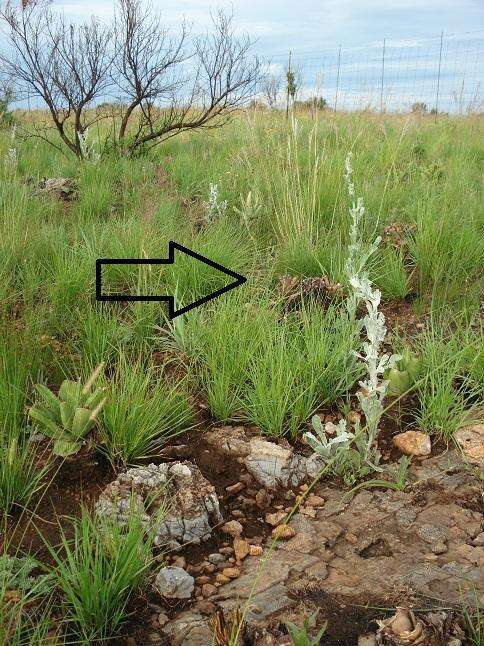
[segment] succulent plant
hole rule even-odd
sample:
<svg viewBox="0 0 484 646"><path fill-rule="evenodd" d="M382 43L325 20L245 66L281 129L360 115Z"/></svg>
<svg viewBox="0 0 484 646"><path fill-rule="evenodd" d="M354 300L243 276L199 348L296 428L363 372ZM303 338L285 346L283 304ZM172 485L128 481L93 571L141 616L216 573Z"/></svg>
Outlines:
<svg viewBox="0 0 484 646"><path fill-rule="evenodd" d="M419 377L422 367L422 359L412 354L407 347L403 352L395 367L391 368L386 375L388 382L388 394L391 396L401 396L410 390Z"/></svg>
<svg viewBox="0 0 484 646"><path fill-rule="evenodd" d="M54 454L64 457L77 452L82 447L85 437L95 424L97 416L106 402L105 388L95 387L95 383L101 372L104 364L101 363L92 373L86 383L82 385L80 381L65 380L61 385L57 396L43 384L37 384L36 389L41 399L29 409L29 416L42 426L42 432L55 440L53 450Z"/></svg>

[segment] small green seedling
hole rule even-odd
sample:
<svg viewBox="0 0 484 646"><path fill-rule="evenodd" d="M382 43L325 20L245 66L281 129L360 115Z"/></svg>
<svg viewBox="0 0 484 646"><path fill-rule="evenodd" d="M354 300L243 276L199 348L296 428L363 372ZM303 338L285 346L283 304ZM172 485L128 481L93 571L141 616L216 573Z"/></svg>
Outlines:
<svg viewBox="0 0 484 646"><path fill-rule="evenodd" d="M327 628L327 621L325 623L313 639L309 635L310 624L315 617L315 614L314 614L304 619L302 626L299 626L289 621L286 622L286 626L292 642L292 646L318 646Z"/></svg>
<svg viewBox="0 0 484 646"><path fill-rule="evenodd" d="M78 452L84 443L84 439L95 423L98 415L106 402L105 388L93 387L104 365L101 363L92 373L84 386L78 381L64 380L57 396L42 384L37 384L36 388L38 393L41 397L41 401L34 404L29 410L29 416L42 426L42 432L55 440L53 451L55 455L65 457Z"/></svg>

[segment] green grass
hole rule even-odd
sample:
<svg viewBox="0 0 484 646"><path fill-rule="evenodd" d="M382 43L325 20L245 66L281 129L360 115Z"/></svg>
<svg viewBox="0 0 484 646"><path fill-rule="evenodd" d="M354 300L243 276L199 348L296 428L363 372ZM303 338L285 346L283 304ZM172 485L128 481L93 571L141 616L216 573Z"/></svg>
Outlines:
<svg viewBox="0 0 484 646"><path fill-rule="evenodd" d="M116 369L109 382L108 400L101 417L101 450L106 453L112 463L116 465L120 464L125 466L141 459L156 455L170 439L192 427L194 419L185 384L181 383L174 384L161 370L139 359L134 363L129 361L125 355L120 354Z"/></svg>
<svg viewBox="0 0 484 646"><path fill-rule="evenodd" d="M140 589L152 560L151 543L140 520L135 514L131 514L127 526L121 529L116 522L92 517L84 511L81 518L74 522L74 537L70 540L63 531L60 539L62 550L47 545L55 566L53 573L56 584L64 598L67 615L65 619L73 633L86 644L116 636L129 617L128 602L132 594Z"/></svg>

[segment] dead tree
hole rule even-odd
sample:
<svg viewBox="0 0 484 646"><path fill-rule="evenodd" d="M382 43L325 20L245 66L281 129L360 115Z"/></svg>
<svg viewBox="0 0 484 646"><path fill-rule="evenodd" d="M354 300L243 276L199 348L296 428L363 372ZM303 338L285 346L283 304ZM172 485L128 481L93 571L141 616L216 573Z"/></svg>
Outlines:
<svg viewBox="0 0 484 646"><path fill-rule="evenodd" d="M276 76L268 76L263 80L261 88L262 88L262 93L269 107L272 109L276 106L280 91L281 85L281 78Z"/></svg>
<svg viewBox="0 0 484 646"><path fill-rule="evenodd" d="M190 38L186 24L182 24L180 33L175 37L171 37L158 16L149 9L144 9L140 0L120 0L116 23L116 54L113 79L120 93L120 101L127 106L122 117L118 138L120 146L131 153L138 153L186 130L218 127L226 123L233 111L241 107L256 94L260 69L259 60L250 56L251 42L249 38L238 39L233 33L231 17L219 11L213 18L213 32L203 37Z"/></svg>
<svg viewBox="0 0 484 646"><path fill-rule="evenodd" d="M81 159L84 155L83 138L89 126L96 122L100 115L88 109L95 99L106 91L108 84L107 73L113 57L109 54L110 31L93 19L88 23L79 26L67 24L63 16L52 12L45 0L27 4L21 8L14 8L9 1L0 14L9 27L10 51L0 57L8 74L17 84L20 96L24 93L42 97L47 107L53 125L66 147ZM56 147L62 149L51 135L51 128L37 126L35 133Z"/></svg>

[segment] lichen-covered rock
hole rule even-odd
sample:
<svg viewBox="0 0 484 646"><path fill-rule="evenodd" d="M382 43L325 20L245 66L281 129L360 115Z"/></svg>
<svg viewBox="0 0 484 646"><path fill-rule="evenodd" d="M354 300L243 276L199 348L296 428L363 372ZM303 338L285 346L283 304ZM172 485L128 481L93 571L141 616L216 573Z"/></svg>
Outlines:
<svg viewBox="0 0 484 646"><path fill-rule="evenodd" d="M455 438L467 459L470 463L478 465L482 469L484 469L484 424L474 424L460 429L455 433Z"/></svg>
<svg viewBox="0 0 484 646"><path fill-rule="evenodd" d="M178 567L163 567L157 574L154 584L155 589L164 597L176 599L186 599L191 598L195 586L194 578L183 569Z"/></svg>
<svg viewBox="0 0 484 646"><path fill-rule="evenodd" d="M189 462L161 464L133 468L119 475L117 479L108 485L100 497L96 505L96 513L116 519L121 525L125 524L131 512L138 514L147 528L154 531L154 543L158 546L165 545L172 549L179 549L186 543L199 543L208 539L211 535L212 527L222 521L215 489L202 475L197 467Z"/></svg>
<svg viewBox="0 0 484 646"><path fill-rule="evenodd" d="M403 454L412 456L423 457L431 454L431 441L428 434L418 431L409 431L395 435L393 439L393 443Z"/></svg>

